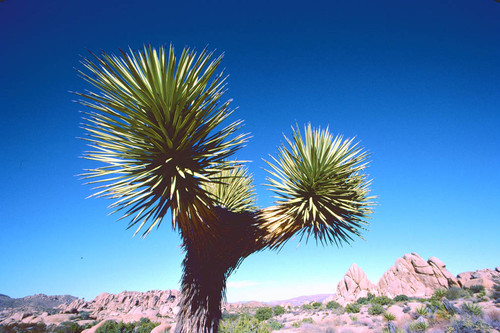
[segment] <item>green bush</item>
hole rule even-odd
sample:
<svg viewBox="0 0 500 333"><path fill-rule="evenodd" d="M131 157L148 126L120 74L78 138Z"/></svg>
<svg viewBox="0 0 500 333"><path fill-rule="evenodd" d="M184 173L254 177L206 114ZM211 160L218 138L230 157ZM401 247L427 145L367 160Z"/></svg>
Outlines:
<svg viewBox="0 0 500 333"><path fill-rule="evenodd" d="M460 298L469 297L471 296L469 292L467 290L460 288L456 287L452 287L447 290L446 289L445 297L450 300L455 300Z"/></svg>
<svg viewBox="0 0 500 333"><path fill-rule="evenodd" d="M402 295L398 295L392 299L396 302L402 302L407 301L409 300L408 296L401 294Z"/></svg>
<svg viewBox="0 0 500 333"><path fill-rule="evenodd" d="M351 304L347 304L345 307L345 311L348 313L359 313L360 311L360 305L358 304L353 303Z"/></svg>
<svg viewBox="0 0 500 333"><path fill-rule="evenodd" d="M272 331L277 330L279 330L284 327L284 324L280 323L277 321L273 319L269 319L267 323Z"/></svg>
<svg viewBox="0 0 500 333"><path fill-rule="evenodd" d="M433 294L432 298L439 300L446 296L447 290L445 289L439 288L441 289L436 289Z"/></svg>
<svg viewBox="0 0 500 333"><path fill-rule="evenodd" d="M141 318L139 322L132 323L128 323L109 321L107 322L96 330L96 333L150 333L153 328L159 325L159 323L152 323L149 319L145 318Z"/></svg>
<svg viewBox="0 0 500 333"><path fill-rule="evenodd" d="M467 314L476 316L480 317L483 315L482 308L482 307L476 304L470 303L464 303L463 305L462 303L462 308Z"/></svg>
<svg viewBox="0 0 500 333"><path fill-rule="evenodd" d="M426 316L428 314L428 310L427 306L423 305L424 306L421 306L417 308L416 309L416 313L420 316Z"/></svg>
<svg viewBox="0 0 500 333"><path fill-rule="evenodd" d="M379 315L384 313L385 311L381 304L374 304L368 309L368 313L371 315Z"/></svg>
<svg viewBox="0 0 500 333"><path fill-rule="evenodd" d="M313 319L309 317L307 318L302 319L302 323L307 323L311 324L313 323Z"/></svg>
<svg viewBox="0 0 500 333"><path fill-rule="evenodd" d="M313 308L314 307L310 304L304 304L300 307L304 310L312 310Z"/></svg>
<svg viewBox="0 0 500 333"><path fill-rule="evenodd" d="M230 313L225 310L224 311L221 316L221 320L233 321L238 319L239 315L239 314L234 313Z"/></svg>
<svg viewBox="0 0 500 333"><path fill-rule="evenodd" d="M275 316L280 315L285 313L286 312L284 308L285 307L279 306L281 305L277 305L273 307L273 312Z"/></svg>
<svg viewBox="0 0 500 333"><path fill-rule="evenodd" d="M356 322L358 319L359 318L355 315L351 315L350 318L353 322Z"/></svg>
<svg viewBox="0 0 500 333"><path fill-rule="evenodd" d="M491 328L485 322L478 318L467 317L465 318L457 319L452 321L451 325L447 328L446 333L476 333L491 332Z"/></svg>
<svg viewBox="0 0 500 333"><path fill-rule="evenodd" d="M409 332L412 333L422 333L426 331L428 327L428 324L424 321L418 321L418 320L409 324L408 329Z"/></svg>
<svg viewBox="0 0 500 333"><path fill-rule="evenodd" d="M389 297L385 296L379 296L374 298L370 301L372 304L387 305L388 305L392 303L392 301Z"/></svg>
<svg viewBox="0 0 500 333"><path fill-rule="evenodd" d="M239 316L237 320L226 321L222 321L219 327L219 333L271 333L272 329L268 323L259 321L259 320L247 314L242 314L244 315Z"/></svg>
<svg viewBox="0 0 500 333"><path fill-rule="evenodd" d="M81 311L78 313L78 317L83 320L89 320L90 318L90 312L85 311Z"/></svg>
<svg viewBox="0 0 500 333"><path fill-rule="evenodd" d="M47 331L47 327L45 324L41 323L33 324L17 323L13 323L13 324L4 325L0 325L0 333L19 333L23 332L40 333L46 333Z"/></svg>
<svg viewBox="0 0 500 333"><path fill-rule="evenodd" d="M337 309L342 307L338 302L334 301L330 301L326 304L326 308L329 309Z"/></svg>
<svg viewBox="0 0 500 333"><path fill-rule="evenodd" d="M273 312L272 308L268 307L260 307L262 308L258 308L255 314L255 318L260 321L264 321L269 319L273 317Z"/></svg>
<svg viewBox="0 0 500 333"><path fill-rule="evenodd" d="M383 314L385 320L389 321L393 321L397 318L396 317L394 314L387 312L385 312L384 315Z"/></svg>
<svg viewBox="0 0 500 333"><path fill-rule="evenodd" d="M57 326L53 332L56 333L81 333L83 330L84 329L77 324L78 323L72 322L64 322Z"/></svg>
<svg viewBox="0 0 500 333"><path fill-rule="evenodd" d="M312 306L314 309L318 309L322 307L322 303L318 302L314 302L313 304L312 302Z"/></svg>
<svg viewBox="0 0 500 333"><path fill-rule="evenodd" d="M375 297L375 295L368 293L367 297L360 297L356 302L357 304L366 305L364 304L369 304Z"/></svg>
<svg viewBox="0 0 500 333"><path fill-rule="evenodd" d="M472 285L469 289L473 294L481 292L484 292L485 291L485 287L482 285Z"/></svg>

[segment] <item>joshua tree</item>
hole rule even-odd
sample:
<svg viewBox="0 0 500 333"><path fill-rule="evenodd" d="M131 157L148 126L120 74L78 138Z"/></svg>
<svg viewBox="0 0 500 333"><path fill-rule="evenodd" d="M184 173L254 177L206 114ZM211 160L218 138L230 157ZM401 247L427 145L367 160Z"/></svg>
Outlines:
<svg viewBox="0 0 500 333"><path fill-rule="evenodd" d="M367 224L366 219L371 212L372 199L369 195L370 182L364 173L367 162L367 153L351 140L335 137L328 131L305 126L303 133L296 126L290 139L286 137L276 156L269 163L268 185L277 197L274 206L260 209L256 206L251 176L240 161L230 159L247 140L247 134L236 134L242 124L242 120L223 125L233 111L230 107L231 100L223 100L226 85L224 73L215 74L223 56L213 59L213 53L203 52L197 56L194 51L184 49L179 59L175 56L173 47L155 49L149 46L142 51L110 55L103 53L81 61L87 69L79 74L96 88L97 92L78 93L81 103L91 109L87 112L84 126L91 149L83 157L105 163L99 167L85 171L84 177L98 189L94 195L114 199L113 212L121 211L132 227L146 235L170 213L173 228L180 233L186 255L183 264L181 309L177 317L176 332L217 332L221 313L221 301L225 296L226 279L249 254L265 249L279 249L293 236L311 236L323 244L334 243L338 246L358 236Z"/></svg>

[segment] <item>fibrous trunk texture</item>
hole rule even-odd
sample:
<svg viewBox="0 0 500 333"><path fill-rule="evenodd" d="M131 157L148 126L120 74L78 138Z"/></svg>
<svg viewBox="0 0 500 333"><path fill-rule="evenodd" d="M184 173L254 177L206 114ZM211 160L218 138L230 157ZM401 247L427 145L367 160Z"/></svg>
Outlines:
<svg viewBox="0 0 500 333"><path fill-rule="evenodd" d="M211 235L203 239L194 239L188 235L183 235L186 256L183 262L182 290L182 297L179 304L180 310L177 316L176 333L217 333L221 316L221 303L225 296L227 278L238 266L244 258L251 254L264 248L263 233L256 223L258 223L254 213L234 213L221 209L217 210L218 221Z"/></svg>

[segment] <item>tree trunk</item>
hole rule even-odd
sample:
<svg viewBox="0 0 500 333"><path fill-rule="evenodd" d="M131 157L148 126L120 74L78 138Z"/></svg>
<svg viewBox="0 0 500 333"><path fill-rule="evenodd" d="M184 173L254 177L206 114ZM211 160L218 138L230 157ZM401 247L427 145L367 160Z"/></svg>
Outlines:
<svg viewBox="0 0 500 333"><path fill-rule="evenodd" d="M218 220L212 234L201 240L192 239L183 234L184 244L183 244L186 254L183 264L183 271L181 291L180 311L177 315L176 333L217 333L221 316L221 303L225 296L227 278L239 265L243 259L252 253L261 250L264 246L262 231L258 228L255 214L247 213L234 213L218 208L217 212Z"/></svg>

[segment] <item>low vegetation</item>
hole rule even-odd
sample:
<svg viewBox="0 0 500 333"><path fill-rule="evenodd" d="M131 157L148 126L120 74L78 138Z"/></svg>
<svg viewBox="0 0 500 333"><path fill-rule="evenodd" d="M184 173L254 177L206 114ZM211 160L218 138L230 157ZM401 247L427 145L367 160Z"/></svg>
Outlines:
<svg viewBox="0 0 500 333"><path fill-rule="evenodd" d="M223 311L219 333L269 333L284 330L301 330L309 332L338 332L339 328L346 325L368 329L375 332L407 333L436 332L442 333L491 332L500 331L500 310L494 308L495 293L500 293L500 286L487 295L484 288L474 286L468 289L454 288L436 290L431 298L412 298L405 295L397 295L394 299L384 296L369 295L345 306L335 301L330 301L324 304L317 302L306 303L300 306L246 307L240 308L236 311ZM98 323L94 322L80 327L75 321L93 319L89 313L78 312L71 321L59 325L29 324L20 323L0 326L0 333L19 333L23 332L44 333L78 333ZM135 323L126 323L108 322L99 328L96 333L149 333L158 324L145 319ZM490 297L488 303L481 303L482 297Z"/></svg>

